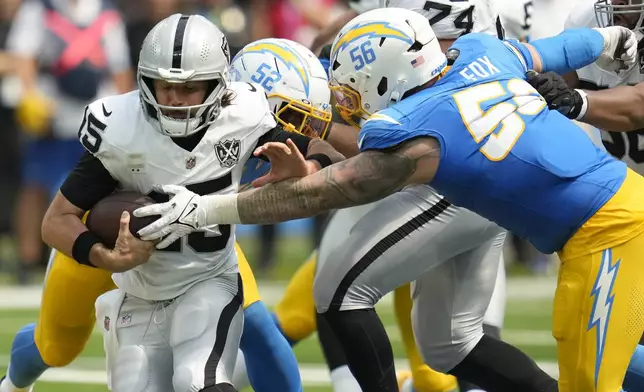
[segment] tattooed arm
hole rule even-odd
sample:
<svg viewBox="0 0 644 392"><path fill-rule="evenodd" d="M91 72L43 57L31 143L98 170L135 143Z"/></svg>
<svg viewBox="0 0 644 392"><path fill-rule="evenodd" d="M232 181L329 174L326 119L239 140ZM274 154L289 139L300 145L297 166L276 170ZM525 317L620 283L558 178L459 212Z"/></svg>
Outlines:
<svg viewBox="0 0 644 392"><path fill-rule="evenodd" d="M369 203L383 198L410 184L421 184L431 181L438 166L440 154L438 142L434 138L424 137L408 141L394 149L383 151L371 151L363 152L354 157L330 166L312 175L296 180L289 180L234 195L219 195L205 196L201 198L199 207L205 210L205 221L198 223L204 225L235 223L249 223L266 224L312 216L331 209L342 208Z"/></svg>
<svg viewBox="0 0 644 392"><path fill-rule="evenodd" d="M199 196L183 187L172 185L160 186L159 191L175 195L169 202L142 207L134 211L135 217L162 215L158 219L138 232L143 240L155 240L165 237L156 247L160 249L193 231L219 224L245 223L266 224L312 216L328 210L369 203L383 198L410 184L421 184L430 182L434 176L438 167L440 155L440 144L432 137L420 137L403 142L395 148L362 152L354 157L329 166L306 177L288 180L236 194Z"/></svg>

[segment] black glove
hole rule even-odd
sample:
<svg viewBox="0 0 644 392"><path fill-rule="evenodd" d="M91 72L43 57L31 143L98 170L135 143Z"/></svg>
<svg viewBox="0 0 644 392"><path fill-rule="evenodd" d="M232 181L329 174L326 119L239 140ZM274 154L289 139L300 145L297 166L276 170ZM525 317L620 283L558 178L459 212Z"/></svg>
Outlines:
<svg viewBox="0 0 644 392"><path fill-rule="evenodd" d="M556 73L550 72L540 74L531 70L526 73L526 79L545 99L548 105L549 109L557 111L570 119L577 119L582 109L584 101L580 93L574 89L569 87L563 77Z"/></svg>

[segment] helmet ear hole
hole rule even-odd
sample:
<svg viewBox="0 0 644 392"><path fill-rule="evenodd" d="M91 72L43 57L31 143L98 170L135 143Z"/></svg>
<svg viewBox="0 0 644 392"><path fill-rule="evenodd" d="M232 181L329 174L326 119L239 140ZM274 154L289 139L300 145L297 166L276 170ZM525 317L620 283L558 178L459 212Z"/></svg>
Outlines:
<svg viewBox="0 0 644 392"><path fill-rule="evenodd" d="M154 80L151 78L146 76L142 76L142 79L152 94L155 100L157 99L156 92L154 84Z"/></svg>
<svg viewBox="0 0 644 392"><path fill-rule="evenodd" d="M154 81L151 77L142 76L141 78L143 82L149 90L151 94L155 101L157 100L156 93L154 85ZM158 114L156 109L153 105L146 101L142 100L143 105L144 105L149 116L154 119L158 121Z"/></svg>
<svg viewBox="0 0 644 392"><path fill-rule="evenodd" d="M386 93L388 85L387 83L387 79L386 77L382 77L378 85L377 90L378 94L381 96L382 96Z"/></svg>
<svg viewBox="0 0 644 392"><path fill-rule="evenodd" d="M424 45L421 43L417 41L415 41L410 47L408 50L408 52L415 52L420 51L423 47Z"/></svg>

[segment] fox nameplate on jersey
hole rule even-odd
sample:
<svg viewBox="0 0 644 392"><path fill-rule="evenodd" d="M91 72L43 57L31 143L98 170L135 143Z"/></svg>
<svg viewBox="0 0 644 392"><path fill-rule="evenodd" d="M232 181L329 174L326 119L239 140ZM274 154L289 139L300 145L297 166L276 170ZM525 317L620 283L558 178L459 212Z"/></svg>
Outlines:
<svg viewBox="0 0 644 392"><path fill-rule="evenodd" d="M228 168L232 167L239 161L240 151L240 141L236 139L231 140L226 140L222 142L219 142L214 146L216 155L222 167Z"/></svg>

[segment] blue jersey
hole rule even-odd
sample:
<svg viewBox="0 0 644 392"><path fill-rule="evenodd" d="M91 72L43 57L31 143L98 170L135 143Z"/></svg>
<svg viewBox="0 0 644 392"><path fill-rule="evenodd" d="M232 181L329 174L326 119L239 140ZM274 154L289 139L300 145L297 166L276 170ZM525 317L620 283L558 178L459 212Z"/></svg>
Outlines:
<svg viewBox="0 0 644 392"><path fill-rule="evenodd" d="M243 169L242 173L242 177L240 181L240 186L248 185L256 179L261 177L265 175L269 172L270 168L270 163L266 161L260 159L256 157L250 157L246 162Z"/></svg>
<svg viewBox="0 0 644 392"><path fill-rule="evenodd" d="M416 137L428 136L437 139L441 148L437 173L430 184L454 204L471 210L495 222L516 234L531 241L540 252L551 253L561 249L571 236L619 189L626 175L626 165L596 147L582 129L556 111L549 111L543 99L525 80L526 64L530 64L513 45L483 34L470 34L456 40L451 48L460 50L460 55L446 74L431 87L421 91L372 116L364 125L359 136L360 150L391 148Z"/></svg>

